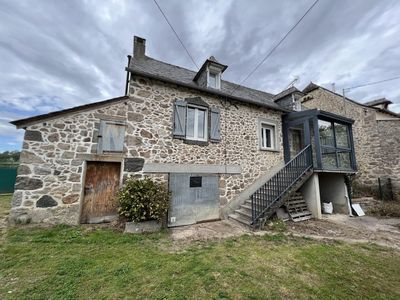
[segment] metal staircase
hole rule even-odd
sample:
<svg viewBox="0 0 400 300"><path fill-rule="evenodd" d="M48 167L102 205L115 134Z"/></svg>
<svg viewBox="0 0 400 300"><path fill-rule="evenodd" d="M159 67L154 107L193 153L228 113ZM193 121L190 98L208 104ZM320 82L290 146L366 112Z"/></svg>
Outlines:
<svg viewBox="0 0 400 300"><path fill-rule="evenodd" d="M230 218L239 222L245 225L252 226L253 228L262 227L266 220L268 220L276 211L280 207L288 200L291 195L297 191L312 174L313 170L312 155L311 145L308 145L301 151L281 169L264 184L241 205L234 213L229 215Z"/></svg>

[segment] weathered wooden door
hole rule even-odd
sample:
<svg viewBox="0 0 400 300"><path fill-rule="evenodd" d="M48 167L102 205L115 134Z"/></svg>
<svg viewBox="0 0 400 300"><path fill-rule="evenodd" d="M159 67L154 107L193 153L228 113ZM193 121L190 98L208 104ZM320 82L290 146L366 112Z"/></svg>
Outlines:
<svg viewBox="0 0 400 300"><path fill-rule="evenodd" d="M109 222L117 218L117 208L116 193L119 188L121 164L112 162L87 162L86 175L84 187L84 198L82 203L81 216L81 223L96 223Z"/></svg>

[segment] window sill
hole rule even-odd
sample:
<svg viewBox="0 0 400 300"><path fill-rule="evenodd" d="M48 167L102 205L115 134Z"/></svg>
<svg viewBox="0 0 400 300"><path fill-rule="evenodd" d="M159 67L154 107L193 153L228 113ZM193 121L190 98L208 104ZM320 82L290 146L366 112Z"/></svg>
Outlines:
<svg viewBox="0 0 400 300"><path fill-rule="evenodd" d="M263 148L259 148L260 151L273 152L280 152L280 150L279 149L275 149Z"/></svg>
<svg viewBox="0 0 400 300"><path fill-rule="evenodd" d="M209 142L207 141L193 140L187 139L183 139L183 142L186 144L190 145L207 146L209 145Z"/></svg>

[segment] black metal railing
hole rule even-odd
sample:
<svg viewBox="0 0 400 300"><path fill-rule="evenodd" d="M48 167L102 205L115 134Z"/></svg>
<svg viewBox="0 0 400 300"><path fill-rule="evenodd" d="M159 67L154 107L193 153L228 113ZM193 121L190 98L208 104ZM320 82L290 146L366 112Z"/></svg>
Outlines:
<svg viewBox="0 0 400 300"><path fill-rule="evenodd" d="M312 149L310 144L302 150L281 169L253 194L251 195L252 213L252 225L255 225L260 219L264 218L264 216L285 194L305 173L311 169L313 165L312 156Z"/></svg>

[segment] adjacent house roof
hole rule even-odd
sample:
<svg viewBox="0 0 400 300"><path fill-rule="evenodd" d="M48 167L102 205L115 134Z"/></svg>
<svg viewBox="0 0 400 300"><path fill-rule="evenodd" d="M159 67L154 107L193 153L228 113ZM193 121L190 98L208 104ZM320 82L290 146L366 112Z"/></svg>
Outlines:
<svg viewBox="0 0 400 300"><path fill-rule="evenodd" d="M275 102L286 96L291 94L294 93L304 94L303 92L298 89L294 86L293 86L289 88L285 90L284 90L276 95L275 94L274 98L273 98Z"/></svg>
<svg viewBox="0 0 400 300"><path fill-rule="evenodd" d="M78 112L91 109L98 107L104 106L118 102L127 100L130 98L127 96L118 97L101 101L96 102L82 105L71 108L66 109L35 116L9 122L14 125L18 128L22 128L27 126L31 124L46 120L55 118L66 114Z"/></svg>
<svg viewBox="0 0 400 300"><path fill-rule="evenodd" d="M391 101L385 98L381 98L379 99L378 99L370 101L364 103L364 105L370 106L372 107L377 105L386 104L386 105L393 104Z"/></svg>
<svg viewBox="0 0 400 300"><path fill-rule="evenodd" d="M345 99L353 103L358 105L369 109L373 109L400 118L400 114L394 112L387 109L383 109L376 107L372 106L370 102L362 103L356 101L347 97L345 97ZM343 95L341 95L337 93L318 85L312 82L311 82L303 89L303 93L307 94L308 93L314 90L319 88L323 90L331 93L334 94L339 97L343 98ZM305 102L311 99L312 98L303 98L305 99L301 102ZM380 101L383 99L377 99L379 100L374 100L376 101ZM387 101L391 102L388 100L387 100ZM373 104L376 105L378 104Z"/></svg>
<svg viewBox="0 0 400 300"><path fill-rule="evenodd" d="M139 75L190 88L211 94L228 98L246 103L254 104L279 111L287 112L287 110L274 103L273 99L274 95L269 93L245 87L223 80L221 80L221 88L220 90L209 88L201 87L193 80L197 72L173 65L151 58L147 56L143 56L141 57L133 57L127 70L135 75Z"/></svg>

